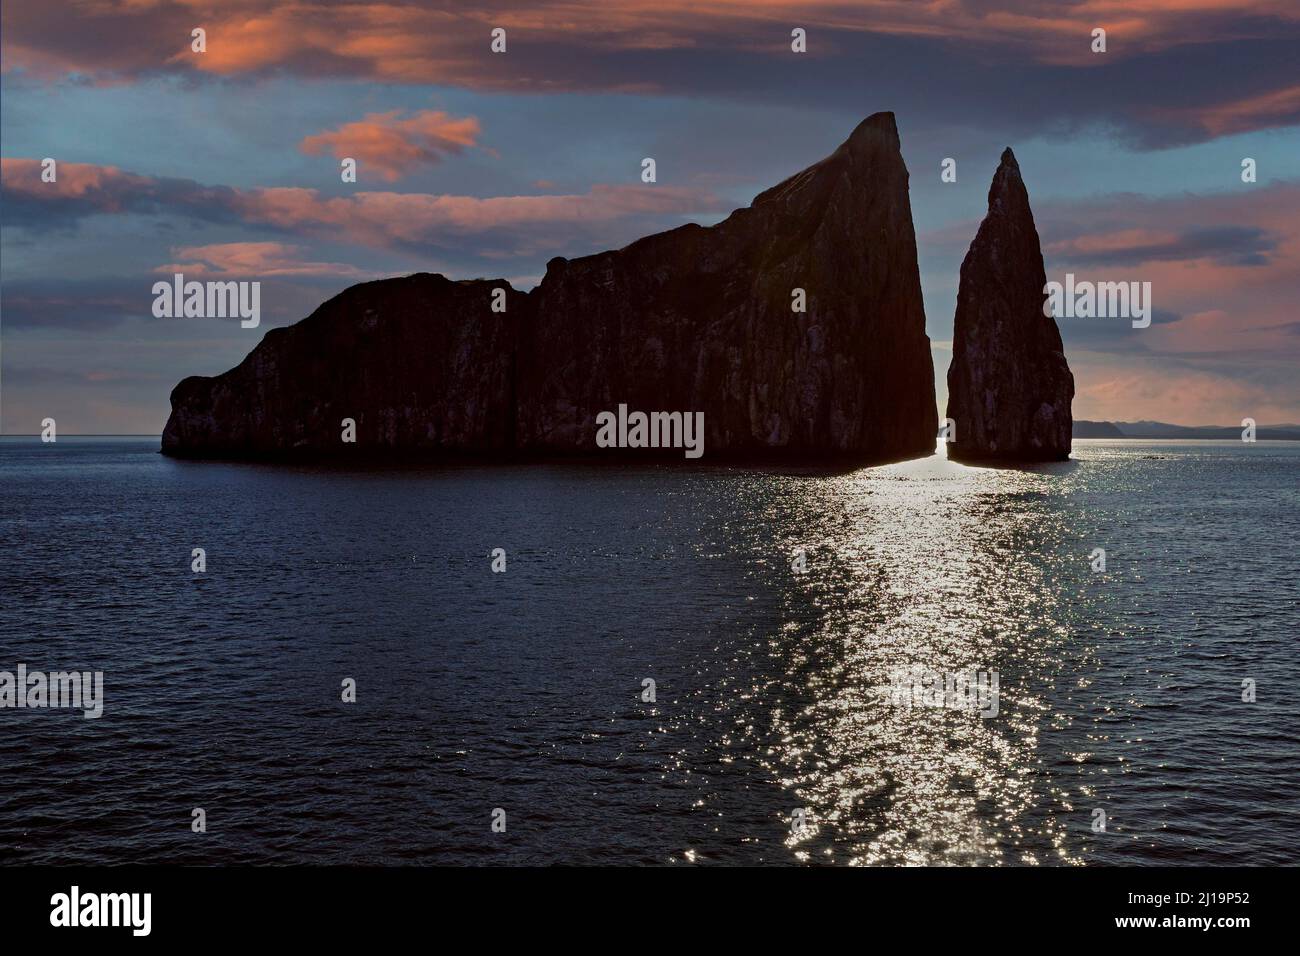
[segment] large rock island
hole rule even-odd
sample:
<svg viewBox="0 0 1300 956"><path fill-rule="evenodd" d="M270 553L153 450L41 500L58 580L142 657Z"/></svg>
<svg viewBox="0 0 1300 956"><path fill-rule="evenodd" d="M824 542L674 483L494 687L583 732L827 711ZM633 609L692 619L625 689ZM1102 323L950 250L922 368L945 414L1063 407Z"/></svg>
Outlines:
<svg viewBox="0 0 1300 956"><path fill-rule="evenodd" d="M1071 451L1073 381L1055 320L1044 312L1046 278L1040 243L1021 173L1010 147L1003 152L988 195L988 211L962 264L954 326L953 357L947 374L948 392L947 418L953 419L955 436L947 451L951 459L971 462L1064 460Z"/></svg>
<svg viewBox="0 0 1300 956"><path fill-rule="evenodd" d="M353 286L292 327L271 330L241 364L220 376L187 378L175 388L161 450L186 457L269 457L408 453L601 454L617 461L625 451L597 449L597 414L619 408L703 414L706 457L842 457L866 463L931 454L937 429L932 362L925 325L907 178L893 115L880 112L863 121L832 155L765 192L715 226L688 225L639 240L618 251L550 262L540 286L523 294L502 280L451 281L439 275L422 274ZM344 418L355 420L355 445L341 439Z"/></svg>

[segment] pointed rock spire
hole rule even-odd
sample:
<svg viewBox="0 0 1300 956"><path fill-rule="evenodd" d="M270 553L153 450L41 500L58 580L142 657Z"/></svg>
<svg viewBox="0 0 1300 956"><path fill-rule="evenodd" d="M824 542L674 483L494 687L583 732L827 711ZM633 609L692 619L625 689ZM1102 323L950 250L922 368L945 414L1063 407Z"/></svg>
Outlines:
<svg viewBox="0 0 1300 956"><path fill-rule="evenodd" d="M955 319L952 363L949 368L947 417L955 422L955 440L948 446L951 459L971 461L1039 461L1068 459L1071 446L1073 382L1055 320L1043 312L1046 278L1040 243L1018 164L1010 147L1005 150L989 191L988 211L962 264Z"/></svg>

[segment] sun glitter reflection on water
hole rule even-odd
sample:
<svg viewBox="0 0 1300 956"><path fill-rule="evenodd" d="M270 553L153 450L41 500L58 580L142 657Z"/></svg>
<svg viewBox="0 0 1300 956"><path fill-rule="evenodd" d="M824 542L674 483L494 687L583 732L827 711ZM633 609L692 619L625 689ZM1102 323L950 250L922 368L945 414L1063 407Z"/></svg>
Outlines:
<svg viewBox="0 0 1300 956"><path fill-rule="evenodd" d="M779 696L794 705L773 709L767 768L809 808L807 825L793 828L786 844L799 859L874 864L1069 862L1055 819L1042 813L1034 790L1036 751L1058 645L1070 636L1051 580L1064 574L1063 524L1053 504L1061 478L1073 462L1036 470L971 468L950 461L938 456L807 483L792 522L791 551L803 548L819 573L795 576L789 625L780 639L787 664ZM969 710L916 706L889 693L899 667L944 673L993 672L1000 676L998 715L989 719Z"/></svg>

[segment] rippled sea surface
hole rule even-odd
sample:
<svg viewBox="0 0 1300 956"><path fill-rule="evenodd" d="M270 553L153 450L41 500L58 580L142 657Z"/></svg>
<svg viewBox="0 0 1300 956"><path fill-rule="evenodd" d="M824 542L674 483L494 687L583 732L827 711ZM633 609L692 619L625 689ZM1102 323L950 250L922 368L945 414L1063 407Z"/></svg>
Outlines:
<svg viewBox="0 0 1300 956"><path fill-rule="evenodd" d="M358 863L1293 864L1300 860L1300 606L1297 589L1300 447L1290 443L1075 441L1075 461L1032 470L970 469L938 457L848 473L671 466L525 465L360 470L178 462L158 456L156 439L0 439L0 670L103 670L104 716L90 721L74 710L0 709L0 862ZM891 673L908 666L999 674L998 715L917 705L890 695ZM191 549L206 549L207 573L191 573ZM506 549L506 573L491 572L491 549ZM193 808L206 810L207 833L191 832ZM341 701L343 679L356 680L356 703ZM505 810L506 832L491 832L494 809ZM1106 549L1106 571L1091 568L1095 548ZM655 702L642 701L644 679L655 681Z"/></svg>

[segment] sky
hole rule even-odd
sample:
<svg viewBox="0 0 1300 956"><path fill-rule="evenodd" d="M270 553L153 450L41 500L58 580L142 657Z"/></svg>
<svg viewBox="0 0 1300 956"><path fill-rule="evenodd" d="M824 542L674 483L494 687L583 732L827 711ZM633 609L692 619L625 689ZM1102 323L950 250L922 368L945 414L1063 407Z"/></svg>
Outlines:
<svg viewBox="0 0 1300 956"><path fill-rule="evenodd" d="M1150 281L1154 315L1147 329L1122 318L1062 318L1059 323L1076 384L1075 419L1214 424L1300 422L1300 44L1300 4L1292 0L856 0L852 2L597 0L497 3L291 0L5 0L0 22L0 433L33 434L52 416L61 434L159 434L172 387L189 374L215 375L237 364L271 327L293 323L356 281L426 271L458 278L500 277L525 290L538 282L550 257L591 254L688 221L713 224L769 186L831 153L871 112L894 111L907 164L940 410L944 407L959 265L986 209L987 191L1002 148L1013 146L1029 192L1050 280ZM152 284L179 270L188 278L261 281L262 325L243 329L238 319L154 318ZM357 182L342 182L341 158L357 159ZM642 158L655 158L657 182L641 182ZM57 181L42 182L42 159L56 160ZM794 29L806 31L806 53L791 50ZM944 159L956 160L956 182L941 180ZM492 51L493 29L505 29L505 52ZM1244 159L1254 159L1255 182L1243 182ZM192 49L194 29L205 30L205 51ZM1095 52L1094 30L1105 29L1105 52Z"/></svg>

